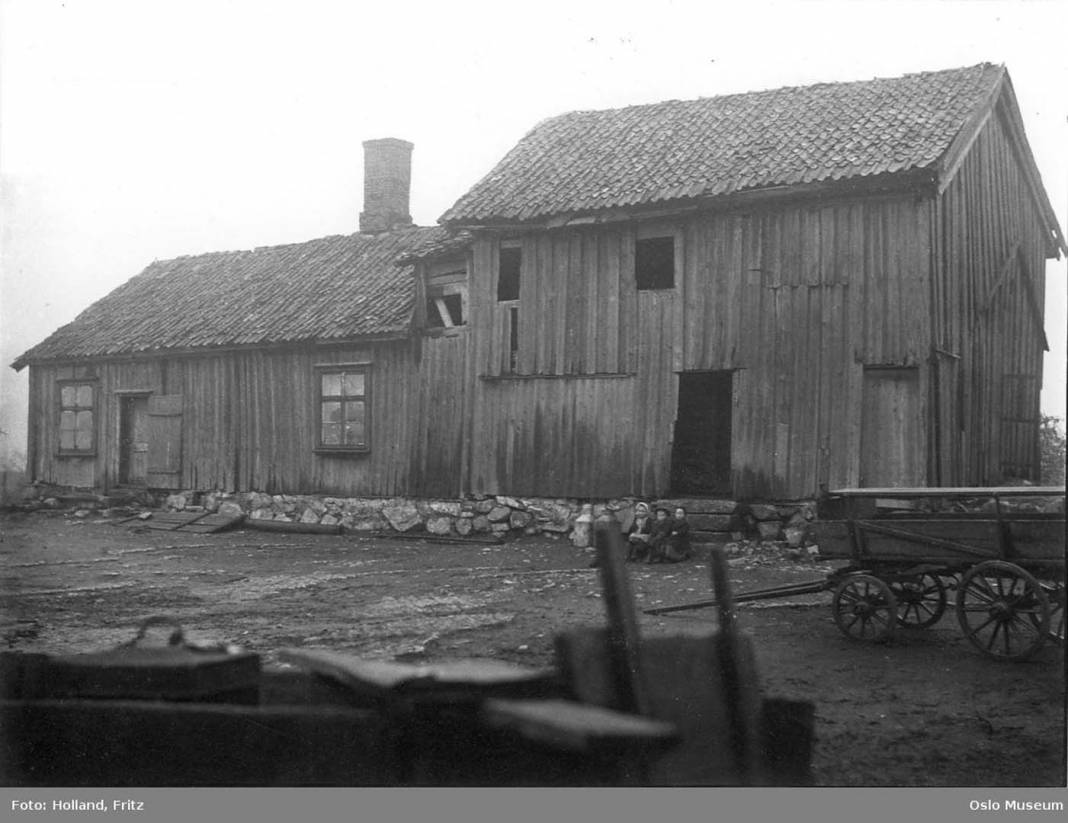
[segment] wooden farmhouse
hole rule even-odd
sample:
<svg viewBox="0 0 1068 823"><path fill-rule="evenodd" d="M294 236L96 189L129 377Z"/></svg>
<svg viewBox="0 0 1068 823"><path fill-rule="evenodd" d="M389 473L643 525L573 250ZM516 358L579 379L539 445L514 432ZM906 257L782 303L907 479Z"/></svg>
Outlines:
<svg viewBox="0 0 1068 823"><path fill-rule="evenodd" d="M432 228L414 228L408 215L411 143L390 139L366 143L365 206L359 233L286 246L185 257L153 264L16 360L31 370L29 468L39 482L108 490L119 486L360 496L496 494L588 498L669 494L798 500L834 487L986 484L1037 478L1039 402L1042 374L1045 261L1067 250L1029 148L1006 68L985 64L945 71L567 114L539 123Z"/></svg>

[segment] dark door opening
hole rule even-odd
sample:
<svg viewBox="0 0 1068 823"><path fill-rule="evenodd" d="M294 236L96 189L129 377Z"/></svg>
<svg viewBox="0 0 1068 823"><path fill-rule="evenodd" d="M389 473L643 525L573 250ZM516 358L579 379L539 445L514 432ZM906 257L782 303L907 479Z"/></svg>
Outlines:
<svg viewBox="0 0 1068 823"><path fill-rule="evenodd" d="M732 372L727 371L685 373L679 374L679 398L672 453L671 485L673 493L704 495L731 494L731 464Z"/></svg>
<svg viewBox="0 0 1068 823"><path fill-rule="evenodd" d="M130 396L121 398L120 411L120 451L119 482L124 485L143 486L147 484L147 459L148 455L147 412L148 400L147 396Z"/></svg>

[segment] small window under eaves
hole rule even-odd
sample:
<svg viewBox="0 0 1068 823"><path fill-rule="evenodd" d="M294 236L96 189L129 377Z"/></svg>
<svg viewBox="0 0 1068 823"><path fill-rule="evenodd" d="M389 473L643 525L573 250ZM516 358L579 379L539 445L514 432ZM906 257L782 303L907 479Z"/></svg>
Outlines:
<svg viewBox="0 0 1068 823"><path fill-rule="evenodd" d="M635 269L637 290L661 290L675 288L675 240L673 236L655 236L636 240Z"/></svg>
<svg viewBox="0 0 1068 823"><path fill-rule="evenodd" d="M520 295L520 272L522 255L520 247L501 247L499 255L499 260L497 290L497 301L502 302L518 300Z"/></svg>
<svg viewBox="0 0 1068 823"><path fill-rule="evenodd" d="M427 300L427 328L451 328L466 325L463 309L463 296L459 293L431 293Z"/></svg>

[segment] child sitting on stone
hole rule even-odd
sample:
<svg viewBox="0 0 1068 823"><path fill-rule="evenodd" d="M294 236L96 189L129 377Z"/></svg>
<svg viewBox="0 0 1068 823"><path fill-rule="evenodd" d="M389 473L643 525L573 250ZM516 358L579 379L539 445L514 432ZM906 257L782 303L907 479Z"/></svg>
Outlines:
<svg viewBox="0 0 1068 823"><path fill-rule="evenodd" d="M656 511L656 519L652 526L648 543L649 549L645 563L660 563L665 562L665 552L666 544L672 528L673 523L668 509L659 506Z"/></svg>
<svg viewBox="0 0 1068 823"><path fill-rule="evenodd" d="M663 554L664 562L678 562L690 559L692 552L690 541L690 524L687 519L686 512L683 507L677 507L674 514L674 518L670 521L671 525L664 543Z"/></svg>

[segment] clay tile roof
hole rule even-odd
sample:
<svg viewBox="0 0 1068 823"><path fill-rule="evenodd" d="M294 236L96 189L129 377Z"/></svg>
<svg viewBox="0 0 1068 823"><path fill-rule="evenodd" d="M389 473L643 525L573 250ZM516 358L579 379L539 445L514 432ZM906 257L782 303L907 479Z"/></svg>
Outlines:
<svg viewBox="0 0 1068 823"><path fill-rule="evenodd" d="M20 356L12 365L18 369L33 361L163 350L336 339L408 333L414 291L411 266L397 266L398 258L445 242L448 233L440 227L414 228L377 235L332 236L301 243L239 251L210 253L156 262L84 311L75 319Z"/></svg>
<svg viewBox="0 0 1068 823"><path fill-rule="evenodd" d="M982 64L970 67L858 82L823 84L605 110L573 112L544 121L529 132L497 166L442 216L441 222L455 225L518 222L558 215L723 195L759 188L848 179L934 168L969 118L992 95L1004 73L1004 67Z"/></svg>

